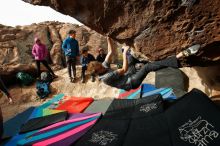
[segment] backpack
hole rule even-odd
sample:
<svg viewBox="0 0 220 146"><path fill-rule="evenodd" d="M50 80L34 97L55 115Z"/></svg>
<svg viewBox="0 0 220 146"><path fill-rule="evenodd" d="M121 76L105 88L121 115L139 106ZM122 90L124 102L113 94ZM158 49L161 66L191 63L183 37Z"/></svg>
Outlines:
<svg viewBox="0 0 220 146"><path fill-rule="evenodd" d="M40 77L41 81L48 82L52 82L53 80L53 76L48 72L42 72Z"/></svg>
<svg viewBox="0 0 220 146"><path fill-rule="evenodd" d="M27 73L22 72L18 72L16 75L16 78L19 80L21 84L27 86L33 83L34 82L34 78L30 75Z"/></svg>
<svg viewBox="0 0 220 146"><path fill-rule="evenodd" d="M51 93L50 86L50 82L38 81L37 80L36 85L37 92L36 92L38 96L42 99L46 98L44 97L49 97L47 96Z"/></svg>

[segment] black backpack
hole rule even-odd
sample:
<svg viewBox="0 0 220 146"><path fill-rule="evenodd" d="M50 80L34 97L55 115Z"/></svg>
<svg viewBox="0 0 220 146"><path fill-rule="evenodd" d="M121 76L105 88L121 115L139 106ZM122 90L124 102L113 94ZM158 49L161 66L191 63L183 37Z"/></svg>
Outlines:
<svg viewBox="0 0 220 146"><path fill-rule="evenodd" d="M16 75L16 77L19 81L21 84L26 86L30 85L34 82L34 78L30 75L28 73L22 72L18 72Z"/></svg>

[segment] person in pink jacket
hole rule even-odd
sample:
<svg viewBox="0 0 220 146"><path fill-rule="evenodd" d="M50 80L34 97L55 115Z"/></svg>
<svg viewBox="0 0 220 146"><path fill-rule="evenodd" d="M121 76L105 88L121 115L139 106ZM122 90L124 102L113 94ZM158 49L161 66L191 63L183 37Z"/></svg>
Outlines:
<svg viewBox="0 0 220 146"><path fill-rule="evenodd" d="M39 38L35 38L35 44L34 44L32 49L32 53L35 58L37 69L37 77L40 77L41 70L40 69L40 63L42 63L48 70L53 76L55 78L57 77L54 73L52 69L50 67L47 61L46 60L47 54L48 56L48 51L45 45L41 43L40 39Z"/></svg>

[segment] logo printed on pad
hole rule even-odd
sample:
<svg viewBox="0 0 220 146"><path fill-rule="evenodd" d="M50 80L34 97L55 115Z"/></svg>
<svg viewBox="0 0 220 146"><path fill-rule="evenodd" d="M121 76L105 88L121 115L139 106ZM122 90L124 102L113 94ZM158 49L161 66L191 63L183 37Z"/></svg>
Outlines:
<svg viewBox="0 0 220 146"><path fill-rule="evenodd" d="M155 109L159 108L158 107L156 103L152 103L150 104L146 104L141 106L140 108L140 112L144 112L147 113L152 110Z"/></svg>
<svg viewBox="0 0 220 146"><path fill-rule="evenodd" d="M190 120L186 123L180 127L178 129L180 133L180 138L184 141L191 143L189 144L194 144L197 146L208 146L209 144L210 143L219 137L219 134L216 130L215 132L215 127L210 123L206 120L203 120L200 115L196 120L192 121Z"/></svg>
<svg viewBox="0 0 220 146"><path fill-rule="evenodd" d="M113 133L114 132L106 131L101 130L101 131L93 133L92 136L91 140L89 140L90 142L98 144L102 146L104 146L108 144L117 139L118 135Z"/></svg>

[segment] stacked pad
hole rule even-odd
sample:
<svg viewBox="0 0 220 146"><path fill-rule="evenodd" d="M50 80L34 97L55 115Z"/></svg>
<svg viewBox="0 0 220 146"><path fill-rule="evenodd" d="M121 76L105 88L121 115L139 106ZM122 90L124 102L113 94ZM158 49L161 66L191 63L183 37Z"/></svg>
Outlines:
<svg viewBox="0 0 220 146"><path fill-rule="evenodd" d="M168 100L175 100L176 98L176 97L173 92L173 89L171 88L160 88L158 89L153 86L154 85L147 84L143 84L142 87L141 98L144 98L149 96L158 94L162 95L163 99Z"/></svg>
<svg viewBox="0 0 220 146"><path fill-rule="evenodd" d="M42 105L36 108L35 109L30 116L29 119L40 117L50 115L56 113L63 112L59 110L50 110L49 108L55 104L53 103L56 103L62 100L64 96L64 94L60 94L54 97L50 100Z"/></svg>
<svg viewBox="0 0 220 146"><path fill-rule="evenodd" d="M112 103L113 99L103 99L99 100L93 101L94 102L90 105L89 106L84 112L85 113L94 113L101 112L102 114L106 114L105 113L110 105Z"/></svg>
<svg viewBox="0 0 220 146"><path fill-rule="evenodd" d="M66 119L67 115L66 109L73 113L76 112L80 112L84 110L93 100L94 99L88 98L70 98L64 97L64 94L60 94L55 97L42 105L38 107L33 111L31 115L27 114L27 117L29 117L29 121L25 124L21 128L20 132L25 134L23 134L17 135L10 140L6 145L16 145L17 141L25 137L29 137L39 131L39 130L36 129L42 128L49 125L62 121ZM64 110L53 110L56 108L63 108L64 106ZM80 133L84 133L85 129L81 131L80 132ZM23 124L27 119L21 123ZM96 122L94 120L89 123L93 122ZM74 115L70 117L74 118ZM36 130L37 131L32 131L32 130ZM63 140L64 142L67 140ZM72 137L74 137L73 134ZM19 127L21 126L16 126ZM28 132L31 131L33 132ZM29 133L24 133L27 132Z"/></svg>
<svg viewBox="0 0 220 146"><path fill-rule="evenodd" d="M164 99L168 100L172 100L176 99L176 96L175 96L172 88L158 88L160 89L155 88L155 86L148 84L142 84L139 88L130 90L128 91L121 89L120 88L118 99L133 99L144 98L152 95L161 94L163 98Z"/></svg>
<svg viewBox="0 0 220 146"><path fill-rule="evenodd" d="M110 113L107 111L106 113L98 123L87 133L76 143L76 146L120 146L123 144L123 141L126 135L127 130L130 122L130 112L124 115L119 113L114 114L110 114L114 112L113 111ZM113 103L110 105L114 104L114 100ZM119 110L115 111L116 112ZM128 110L123 110L126 111Z"/></svg>
<svg viewBox="0 0 220 146"><path fill-rule="evenodd" d="M104 117L107 117L119 119L125 119L129 118L130 119L138 116L145 115L145 113L152 115L150 114L156 113L159 111L163 110L163 100L161 96L162 95L156 94L158 95L149 96L148 98L138 99L129 100L127 99L123 99L119 100L115 99L109 107Z"/></svg>
<svg viewBox="0 0 220 146"><path fill-rule="evenodd" d="M35 118L44 116L49 115L54 113L58 113L63 111L58 111L46 109L48 108L56 102L63 100L64 94L59 94L47 102L40 106L36 108L30 108L24 112L18 115L14 118L10 120L4 124L5 131L5 135L8 136L15 136L8 141L7 141L5 145L8 146L16 146L17 141L18 141L26 136L28 136L36 132L36 131L26 133L22 134L18 134L21 126L23 124L29 120Z"/></svg>
<svg viewBox="0 0 220 146"><path fill-rule="evenodd" d="M150 96L149 98L141 99L135 99L131 100L125 99L120 99L122 100L116 99L114 100L101 120L87 133L74 145L76 146L109 146L119 146L123 145L125 139L130 128L133 128L130 125L134 119L140 118L156 115L163 109L162 100L161 96L160 95L156 95L154 96Z"/></svg>
<svg viewBox="0 0 220 146"><path fill-rule="evenodd" d="M169 136L167 133L169 131L163 115L164 107L162 98L159 94L155 96L151 96L147 98L143 98L143 99L137 101L132 114L132 118L130 122L129 127L127 131L126 136L123 143L123 146L142 146L146 145L153 146L162 146L160 145L170 146L171 144Z"/></svg>
<svg viewBox="0 0 220 146"><path fill-rule="evenodd" d="M169 67L167 68L161 69L157 71L156 70L155 83L156 88L169 87L171 87L173 89L176 96L179 97L183 96L186 92L185 86L184 73L180 70L176 68L173 68Z"/></svg>
<svg viewBox="0 0 220 146"><path fill-rule="evenodd" d="M159 146L163 145L170 146L220 146L220 118L216 115L220 114L219 108L202 92L194 89L189 93L185 95L171 106L169 109L164 112L162 99L150 97L136 100L128 100L124 99L120 100L114 100L103 118L75 145L77 146L123 146L141 146L145 145L154 146Z"/></svg>
<svg viewBox="0 0 220 146"><path fill-rule="evenodd" d="M141 86L136 89L133 89L129 91L128 91L121 89L120 88L118 99L137 99L141 97Z"/></svg>
<svg viewBox="0 0 220 146"><path fill-rule="evenodd" d="M17 142L22 139L31 135L35 133L37 131L31 131L33 132L23 133L25 134L20 134L13 136L10 140L5 142L3 145L6 146L17 146Z"/></svg>
<svg viewBox="0 0 220 146"><path fill-rule="evenodd" d="M28 118L31 114L35 108L33 107L31 107L29 108L23 112L21 113L20 113L11 119L5 122L4 125L4 136L8 137L9 136L14 136L19 133L19 132L21 125L25 123L28 119Z"/></svg>
<svg viewBox="0 0 220 146"><path fill-rule="evenodd" d="M170 131L173 145L178 146L220 146L220 111L218 107L203 93L197 89L193 89L193 90L185 95L174 105L168 109L165 113L165 114Z"/></svg>
<svg viewBox="0 0 220 146"><path fill-rule="evenodd" d="M127 134L123 144L123 146L142 146L147 144L150 146L159 146L164 145L169 146L170 144L169 136L167 134L168 129L167 126L164 121L164 118L161 116L164 109L163 101L161 95L155 95L153 96L149 96L148 98L144 98L136 103L135 109L133 113L132 120L131 120ZM156 141L155 137L157 137Z"/></svg>
<svg viewBox="0 0 220 146"><path fill-rule="evenodd" d="M166 120L162 114L156 114L158 115L151 116L147 115L133 119L130 124L126 137L124 140L123 146L149 146L171 146L171 143L169 135L169 130L166 123Z"/></svg>
<svg viewBox="0 0 220 146"><path fill-rule="evenodd" d="M66 120L66 119L68 115L68 114L65 110L64 112L60 112L55 114L50 115L36 118L31 119L25 123L25 124L21 126L20 133L24 133L40 129L40 128L44 128L45 127L56 123L59 122Z"/></svg>
<svg viewBox="0 0 220 146"><path fill-rule="evenodd" d="M99 113L95 114L81 114L78 116L76 115L70 116L70 119L62 122L57 123L42 129L36 133L27 137L26 138L19 141L18 144L19 145L34 145L32 146L41 145L59 146L61 145L66 146L70 145L83 135L94 125L101 115L102 114Z"/></svg>
<svg viewBox="0 0 220 146"><path fill-rule="evenodd" d="M79 113L84 111L94 100L93 98L88 98L76 97L72 97L68 100L67 100L63 103L59 105L56 109L57 110L65 110L69 112L70 113Z"/></svg>
<svg viewBox="0 0 220 146"><path fill-rule="evenodd" d="M19 114L13 118L8 121L4 123L4 135L7 136L14 136L9 140L4 142L4 145L7 146L15 146L17 145L17 141L23 138L27 135L29 134L22 134L18 135L20 128L21 125L25 123L28 119L29 115L30 116L34 109L34 107L31 107L29 108L23 112Z"/></svg>
<svg viewBox="0 0 220 146"><path fill-rule="evenodd" d="M130 121L127 119L114 119L102 118L97 124L80 139L74 146L121 146L126 135L129 124Z"/></svg>

